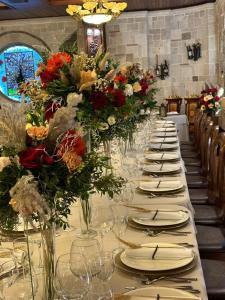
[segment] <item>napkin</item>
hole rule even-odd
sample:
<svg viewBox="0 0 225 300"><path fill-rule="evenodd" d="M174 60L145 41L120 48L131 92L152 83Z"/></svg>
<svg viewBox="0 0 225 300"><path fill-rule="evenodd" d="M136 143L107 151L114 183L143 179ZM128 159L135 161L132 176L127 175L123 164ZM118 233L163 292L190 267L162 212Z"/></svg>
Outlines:
<svg viewBox="0 0 225 300"><path fill-rule="evenodd" d="M182 187L182 185L181 181L177 180L171 181L173 180L166 181L167 180L163 181L141 181L139 187L142 189L150 190L152 189L156 190L155 189L163 190L161 189L178 189Z"/></svg>
<svg viewBox="0 0 225 300"><path fill-rule="evenodd" d="M126 249L125 252L127 258L137 260L173 260L184 259L193 257L193 253L192 249L190 249L182 247L176 247L172 248L168 247L168 248L164 246L160 248L160 245L159 245L156 252L156 246L153 246L153 248L147 248L143 247L139 249Z"/></svg>
<svg viewBox="0 0 225 300"><path fill-rule="evenodd" d="M180 211L172 212L163 211L157 210L159 211L154 210L156 211L149 212L149 213L139 217L135 217L135 219L140 220L152 221L154 217L154 221L163 220L181 220L184 215L184 213ZM157 211L157 215L156 213Z"/></svg>
<svg viewBox="0 0 225 300"><path fill-rule="evenodd" d="M161 152L163 153L146 154L145 157L146 159L157 160L162 160L177 159L179 158L179 155L177 154L172 154Z"/></svg>
<svg viewBox="0 0 225 300"><path fill-rule="evenodd" d="M151 164L145 165L143 166L143 170L147 172L168 172L175 171L180 170L178 169L182 166L179 164L172 164L166 163L168 164L162 164L164 165L158 164Z"/></svg>

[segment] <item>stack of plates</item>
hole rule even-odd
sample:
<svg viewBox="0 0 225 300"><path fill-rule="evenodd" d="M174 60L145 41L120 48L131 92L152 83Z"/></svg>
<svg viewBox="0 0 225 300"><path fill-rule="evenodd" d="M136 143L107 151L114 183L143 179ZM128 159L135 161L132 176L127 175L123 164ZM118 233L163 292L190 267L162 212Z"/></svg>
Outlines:
<svg viewBox="0 0 225 300"><path fill-rule="evenodd" d="M179 160L180 158L179 154L177 153L166 153L162 152L164 153L150 153L145 155L145 159L149 161L150 161L154 162L152 161L165 162L174 162Z"/></svg>
<svg viewBox="0 0 225 300"><path fill-rule="evenodd" d="M176 127L171 127L167 128L163 127L160 127L156 129L155 128L154 132L176 132Z"/></svg>
<svg viewBox="0 0 225 300"><path fill-rule="evenodd" d="M128 217L128 225L132 227L133 228L140 230L160 230L158 231L165 230L171 230L186 226L190 219L188 212L188 211L175 208L173 209L156 209L149 212L144 213L140 213L137 215Z"/></svg>
<svg viewBox="0 0 225 300"><path fill-rule="evenodd" d="M178 141L177 137L164 137L162 138L151 138L150 142L153 143L177 143Z"/></svg>
<svg viewBox="0 0 225 300"><path fill-rule="evenodd" d="M159 175L166 175L177 174L181 172L181 167L180 163L164 163L160 164L147 164L143 166L143 169L144 173L154 174Z"/></svg>
<svg viewBox="0 0 225 300"><path fill-rule="evenodd" d="M118 268L124 271L135 274L144 274L152 277L153 278L157 278L161 276L171 276L176 274L180 274L192 269L196 263L196 257L194 252L192 249L183 247L176 244L162 243L150 243L148 244L144 244L141 248L135 249L127 249L118 254L115 258L115 263Z"/></svg>
<svg viewBox="0 0 225 300"><path fill-rule="evenodd" d="M184 299L197 300L201 299L197 296L191 293L174 288L162 287L158 286L156 287L152 286L150 287L142 288L131 291L124 294L124 295L131 296L130 300L144 300L145 296L147 300L156 300L159 294L161 300L163 300L165 296L165 300L169 299L173 299L180 300ZM116 300L120 300L119 296ZM123 299L122 296L121 299Z"/></svg>
<svg viewBox="0 0 225 300"><path fill-rule="evenodd" d="M168 151L177 150L179 145L176 143L172 144L160 143L153 144L155 143L151 144L150 145L150 150L157 151L163 151L167 150Z"/></svg>
<svg viewBox="0 0 225 300"><path fill-rule="evenodd" d="M153 181L141 181L139 185L139 189L143 191L158 194L167 193L176 193L183 189L184 188L184 184L181 181L177 180L155 180Z"/></svg>

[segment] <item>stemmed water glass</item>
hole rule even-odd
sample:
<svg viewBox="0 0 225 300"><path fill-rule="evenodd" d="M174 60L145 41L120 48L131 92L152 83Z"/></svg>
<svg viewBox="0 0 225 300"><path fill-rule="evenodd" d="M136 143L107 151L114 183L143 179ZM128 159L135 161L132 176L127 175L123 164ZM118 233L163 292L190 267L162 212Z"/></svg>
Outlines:
<svg viewBox="0 0 225 300"><path fill-rule="evenodd" d="M68 254L64 254L59 257L56 264L56 268L54 282L54 286L57 293L63 300L76 299L82 299L88 292L90 283L89 278L88 270L86 265L84 256L80 254L76 254L76 256L73 256L73 260L71 262L71 256L69 252Z"/></svg>
<svg viewBox="0 0 225 300"><path fill-rule="evenodd" d="M74 261L76 261L76 256L79 254L84 256L87 266L90 279L96 276L101 270L101 248L99 243L97 239L84 239L76 238L73 242L71 247L70 254L71 269L73 273L73 271Z"/></svg>
<svg viewBox="0 0 225 300"><path fill-rule="evenodd" d="M113 229L114 221L112 207L110 206L97 206L92 208L92 214L91 227L95 229L99 234L101 238L102 249L103 247L104 249L103 239L105 235L106 234Z"/></svg>

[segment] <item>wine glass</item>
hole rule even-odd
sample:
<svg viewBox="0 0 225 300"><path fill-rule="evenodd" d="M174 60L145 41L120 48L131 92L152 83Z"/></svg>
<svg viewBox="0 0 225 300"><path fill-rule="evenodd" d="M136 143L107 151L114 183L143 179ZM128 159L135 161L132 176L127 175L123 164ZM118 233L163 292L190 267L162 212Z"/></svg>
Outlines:
<svg viewBox="0 0 225 300"><path fill-rule="evenodd" d="M12 260L6 262L1 266L2 270L1 273L5 275L6 273L7 275L3 280L3 299L18 300L32 300L35 295L36 295L38 287L38 284L36 276L32 268L28 266L22 266L18 268L14 263Z"/></svg>
<svg viewBox="0 0 225 300"><path fill-rule="evenodd" d="M34 245L33 242L30 237L26 236L22 237L20 237L13 240L13 247L12 254L15 261L16 267L18 267L18 265L22 265L28 263L32 256L33 252Z"/></svg>
<svg viewBox="0 0 225 300"><path fill-rule="evenodd" d="M76 257L73 257L73 272L71 266L71 257L69 252L68 254L64 254L59 257L56 264L56 268L54 282L54 286L57 293L61 298L65 300L74 299L81 299L88 293L89 287L89 283L90 283L86 264L83 255L77 253Z"/></svg>
<svg viewBox="0 0 225 300"><path fill-rule="evenodd" d="M70 254L71 269L73 273L74 264L75 266L74 261L76 261L76 256L79 254L84 256L87 266L90 278L92 278L96 276L101 270L101 254L100 245L97 239L84 239L76 238L73 242L71 247Z"/></svg>
<svg viewBox="0 0 225 300"><path fill-rule="evenodd" d="M113 205L114 220L114 224L113 231L118 241L118 248L114 250L117 252L123 251L122 250L121 244L120 240L125 233L127 228L127 221L128 213L128 209L126 206L118 204L117 203L114 207Z"/></svg>
<svg viewBox="0 0 225 300"><path fill-rule="evenodd" d="M101 271L97 276L97 278L103 281L109 281L111 278L115 269L114 261L112 252L103 251L101 254Z"/></svg>
<svg viewBox="0 0 225 300"><path fill-rule="evenodd" d="M108 232L112 230L114 223L113 213L112 208L111 206L97 206L92 208L92 216L91 227L93 227L99 234L101 238L102 249L103 247L104 249L103 241L104 235L108 233Z"/></svg>

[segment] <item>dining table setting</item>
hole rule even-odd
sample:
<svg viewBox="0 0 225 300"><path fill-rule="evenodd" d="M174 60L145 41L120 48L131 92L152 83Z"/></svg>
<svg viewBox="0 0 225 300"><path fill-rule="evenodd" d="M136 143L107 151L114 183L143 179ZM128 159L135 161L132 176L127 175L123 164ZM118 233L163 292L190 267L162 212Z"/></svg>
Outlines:
<svg viewBox="0 0 225 300"><path fill-rule="evenodd" d="M70 227L65 231L56 228L55 240L56 262L54 285L56 292L55 299L120 300L207 300L207 295L196 238L196 231L193 219L194 211L190 201L176 126L173 121L161 120L156 114L147 125L142 126L136 134L134 150L131 146L126 152L120 151L123 146L117 144L116 149L112 154L112 163L118 164L116 171L127 179L125 187L121 194L114 196L112 200L98 194L92 195L92 210L90 226L90 235L83 237L80 229L82 221L80 204L76 203L72 206L69 218ZM16 269L20 273L20 266L24 264L26 260L23 250L27 240L15 235L13 242L2 235L0 257L1 265L0 274L2 299L12 300L17 299L32 299L29 286L30 280L25 283L16 279L18 276L11 264L16 262ZM43 259L40 252L41 238L38 232L33 232L29 237L29 250L33 262L31 266L35 269L32 288L36 290L34 299L41 299L41 274ZM17 298L13 297L18 289L24 289L29 291L24 298ZM87 271L84 276L85 267Z"/></svg>

